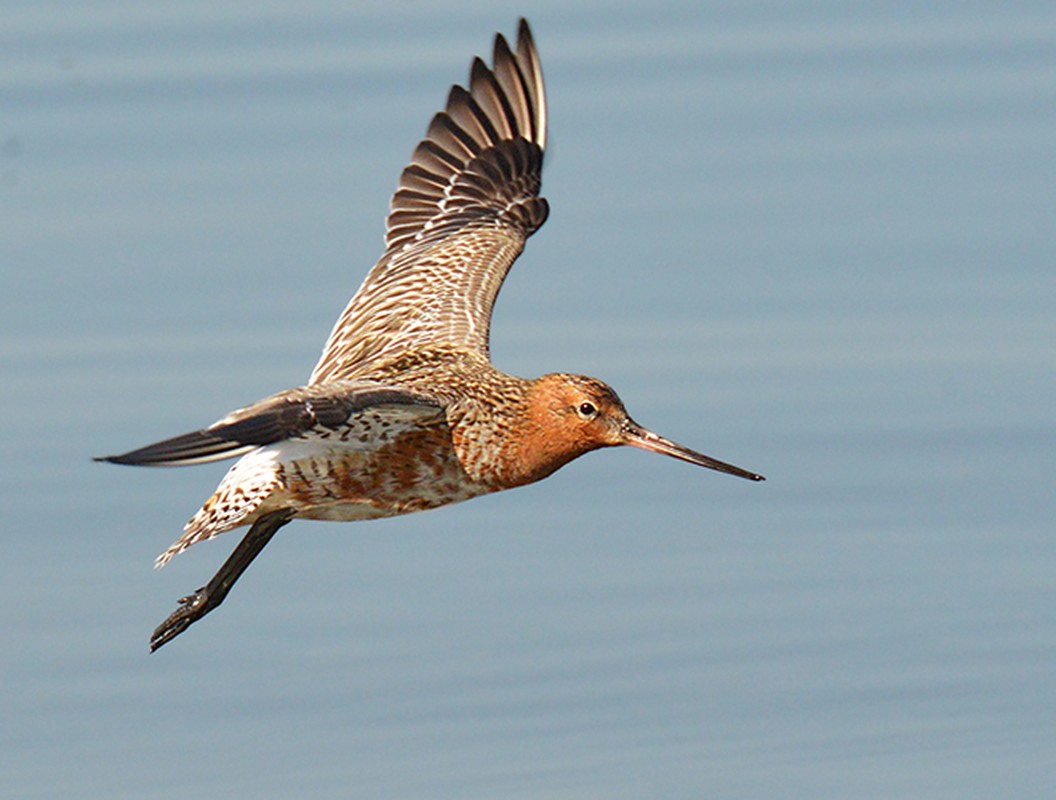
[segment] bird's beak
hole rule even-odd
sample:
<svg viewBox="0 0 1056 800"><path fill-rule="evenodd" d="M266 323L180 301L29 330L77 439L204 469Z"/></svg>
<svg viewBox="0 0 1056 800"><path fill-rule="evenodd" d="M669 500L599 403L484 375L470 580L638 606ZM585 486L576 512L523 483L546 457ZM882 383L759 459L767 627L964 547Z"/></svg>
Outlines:
<svg viewBox="0 0 1056 800"><path fill-rule="evenodd" d="M666 439L629 420L621 429L622 443L627 445L677 458L693 464L754 481L765 480L764 476L715 459Z"/></svg>

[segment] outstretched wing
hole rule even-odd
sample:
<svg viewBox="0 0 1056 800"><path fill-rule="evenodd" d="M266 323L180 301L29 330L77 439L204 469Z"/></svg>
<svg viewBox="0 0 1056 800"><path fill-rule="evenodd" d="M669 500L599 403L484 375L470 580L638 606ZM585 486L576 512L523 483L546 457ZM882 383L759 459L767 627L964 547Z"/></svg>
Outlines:
<svg viewBox="0 0 1056 800"><path fill-rule="evenodd" d="M464 347L488 357L488 332L493 304L508 270L530 236L547 219L547 202L538 196L546 137L546 114L543 78L539 59L526 20L521 20L515 53L502 35L496 35L492 69L477 57L472 65L468 90L456 85L451 89L446 110L436 115L400 178L387 221L386 251L338 320L309 381L313 384L364 376L384 361L421 347Z"/></svg>
<svg viewBox="0 0 1056 800"><path fill-rule="evenodd" d="M364 382L347 382L318 387L309 386L285 391L233 412L207 428L163 441L119 455L102 457L95 460L121 464L148 466L182 466L210 462L241 455L261 446L310 434L320 435L339 430L353 417L372 410L389 412L397 411L399 416L424 418L442 416L442 407L433 399L417 393Z"/></svg>

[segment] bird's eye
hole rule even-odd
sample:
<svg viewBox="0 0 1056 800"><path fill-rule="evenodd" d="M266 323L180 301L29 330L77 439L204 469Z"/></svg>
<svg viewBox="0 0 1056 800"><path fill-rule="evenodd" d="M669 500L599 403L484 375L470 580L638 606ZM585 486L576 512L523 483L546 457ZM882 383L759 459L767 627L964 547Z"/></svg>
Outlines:
<svg viewBox="0 0 1056 800"><path fill-rule="evenodd" d="M597 409L591 402L583 402L578 407L578 413L584 418L591 418L597 414Z"/></svg>

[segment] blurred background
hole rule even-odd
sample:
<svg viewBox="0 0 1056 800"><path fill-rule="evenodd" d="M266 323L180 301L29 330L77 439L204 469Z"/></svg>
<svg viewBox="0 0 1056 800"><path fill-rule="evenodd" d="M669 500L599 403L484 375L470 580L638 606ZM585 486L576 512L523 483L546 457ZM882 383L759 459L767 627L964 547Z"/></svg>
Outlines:
<svg viewBox="0 0 1056 800"><path fill-rule="evenodd" d="M1051 3L633 2L196 2L4 2L0 42L0 489L4 512L0 574L0 787L6 797L505 798L1051 798L1056 781L1055 465L1056 310L1056 10ZM224 463L182 470L129 470L89 460L207 425L230 410L305 380L337 315L381 251L384 215L399 173L449 89L522 14L531 20L548 81L552 143L543 187L553 212L509 277L496 309L492 350L497 367L526 377L557 370L595 374L614 385L638 421L692 447L767 475L758 485L628 449L589 455L540 484L420 515L355 525L299 521L283 529L218 612L152 657L146 639L182 595L206 582L238 541L238 533L195 547L159 573L150 566L224 474Z"/></svg>

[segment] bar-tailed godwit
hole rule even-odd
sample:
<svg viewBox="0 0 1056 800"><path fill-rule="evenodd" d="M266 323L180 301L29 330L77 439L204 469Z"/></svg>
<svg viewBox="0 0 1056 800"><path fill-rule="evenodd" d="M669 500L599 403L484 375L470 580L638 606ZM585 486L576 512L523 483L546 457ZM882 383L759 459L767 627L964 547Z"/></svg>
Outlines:
<svg viewBox="0 0 1056 800"><path fill-rule="evenodd" d="M363 520L424 510L541 480L573 459L598 448L629 445L758 482L764 477L684 447L643 428L630 418L616 392L598 379L559 372L530 380L507 375L491 365L488 345L491 310L504 278L529 236L545 222L549 206L539 194L547 131L546 105L542 70L527 22L521 19L515 51L497 34L491 68L479 58L473 60L468 88L453 86L445 110L436 115L400 178L387 220L386 249L338 320L306 385L282 392L231 413L209 427L100 461L137 465L187 465L241 456L174 544L156 559L159 567L191 545L242 526L252 527L209 583L180 601L180 606L152 633L150 650L156 650L220 604L232 586L280 527L294 519Z"/></svg>

